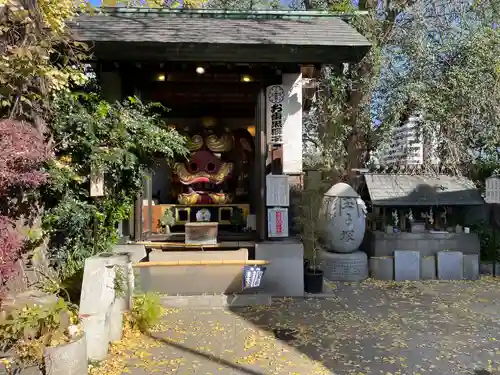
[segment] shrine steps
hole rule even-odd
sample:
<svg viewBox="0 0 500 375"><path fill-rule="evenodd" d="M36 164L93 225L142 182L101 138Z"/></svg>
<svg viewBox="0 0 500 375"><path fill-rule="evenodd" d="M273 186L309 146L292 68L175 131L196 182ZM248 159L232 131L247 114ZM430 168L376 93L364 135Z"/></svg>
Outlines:
<svg viewBox="0 0 500 375"><path fill-rule="evenodd" d="M186 246L182 243L170 244L153 243L151 247L149 243L124 245L117 252L129 251L125 247L142 249L132 262L135 269L135 293L155 292L165 295L177 297L186 296L218 295L213 303L218 304L223 299L225 304L233 304L235 295L266 295L276 297L304 297L304 279L303 275L304 267L303 256L304 252L302 243L295 239L286 238L280 241L267 241L256 243L234 242L230 244L222 242L211 248L207 246L200 247ZM262 265L266 268L260 287L243 291L243 275L244 265ZM237 248L236 246L246 244L253 246ZM241 296L235 300L241 301Z"/></svg>
<svg viewBox="0 0 500 375"><path fill-rule="evenodd" d="M252 252L255 247L255 242L251 241L221 241L214 245L199 245L185 244L184 242L174 241L143 241L135 243L138 245L143 245L147 249L154 251L160 250L163 251L179 251L181 250L185 252L202 251L209 251L214 250L218 251L223 250L225 251L230 250L237 250L243 248L247 248Z"/></svg>

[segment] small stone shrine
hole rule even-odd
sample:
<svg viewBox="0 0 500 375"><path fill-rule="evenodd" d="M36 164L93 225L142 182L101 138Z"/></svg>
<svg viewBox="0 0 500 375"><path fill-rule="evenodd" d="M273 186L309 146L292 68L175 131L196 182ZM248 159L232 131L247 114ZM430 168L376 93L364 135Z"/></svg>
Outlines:
<svg viewBox="0 0 500 375"><path fill-rule="evenodd" d="M444 175L422 175L383 173L367 173L363 175L365 187L360 190L364 199L371 208L364 248L370 256L370 274L373 279L398 281L409 280L476 280L479 276L480 239L477 233L473 233L468 226L479 220L484 203L481 193L475 186L473 182L462 178Z"/></svg>
<svg viewBox="0 0 500 375"><path fill-rule="evenodd" d="M364 237L366 224L365 225L366 207L362 199L352 187L344 183L338 183L333 186L325 193L320 214L324 220L323 239L326 251L321 251L320 258L325 278L332 281L356 281L366 279L368 275L368 259L366 253L358 250Z"/></svg>

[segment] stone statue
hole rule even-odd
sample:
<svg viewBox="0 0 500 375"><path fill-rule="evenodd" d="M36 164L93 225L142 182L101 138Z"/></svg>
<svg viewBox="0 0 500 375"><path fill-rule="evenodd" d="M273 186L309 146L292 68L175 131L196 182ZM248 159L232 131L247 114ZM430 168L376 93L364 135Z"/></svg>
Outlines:
<svg viewBox="0 0 500 375"><path fill-rule="evenodd" d="M353 188L347 184L343 183L338 183L333 186L325 193L322 208L320 214L324 217L323 239L327 251L342 253L351 253L357 250L361 244L365 233L366 223L366 207L364 202Z"/></svg>
<svg viewBox="0 0 500 375"><path fill-rule="evenodd" d="M322 234L324 245L324 251L319 252L325 278L332 281L359 281L368 278L368 260L367 253L358 250L364 236L366 224L366 207L363 201L352 187L344 183L338 183L333 186L325 193L320 214L323 218Z"/></svg>

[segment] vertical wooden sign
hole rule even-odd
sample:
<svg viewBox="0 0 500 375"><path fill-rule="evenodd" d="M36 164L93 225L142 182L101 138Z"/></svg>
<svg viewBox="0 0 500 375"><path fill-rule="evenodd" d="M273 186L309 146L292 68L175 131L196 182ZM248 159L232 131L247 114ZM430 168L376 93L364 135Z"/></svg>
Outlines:
<svg viewBox="0 0 500 375"><path fill-rule="evenodd" d="M97 197L104 196L104 171L102 170L91 170L90 185L90 196L93 197Z"/></svg>

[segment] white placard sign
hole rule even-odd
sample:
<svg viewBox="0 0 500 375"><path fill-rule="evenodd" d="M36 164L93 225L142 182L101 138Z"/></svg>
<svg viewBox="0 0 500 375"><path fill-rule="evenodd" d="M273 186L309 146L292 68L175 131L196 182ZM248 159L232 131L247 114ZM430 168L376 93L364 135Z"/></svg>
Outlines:
<svg viewBox="0 0 500 375"><path fill-rule="evenodd" d="M289 184L287 175L273 175L271 174L266 176L266 206L273 207L289 207Z"/></svg>
<svg viewBox="0 0 500 375"><path fill-rule="evenodd" d="M96 171L92 170L91 172L90 183L90 196L93 197L104 196L104 171Z"/></svg>
<svg viewBox="0 0 500 375"><path fill-rule="evenodd" d="M288 237L288 208L272 208L268 210L268 236L271 238L279 238Z"/></svg>
<svg viewBox="0 0 500 375"><path fill-rule="evenodd" d="M284 143L283 136L283 129L286 118L288 97L287 88L283 85L273 85L266 88L266 114L267 136L267 143L273 145L282 144Z"/></svg>
<svg viewBox="0 0 500 375"><path fill-rule="evenodd" d="M500 203L500 177L493 176L488 178L487 178L485 182L485 199L486 203L492 204L496 204Z"/></svg>

